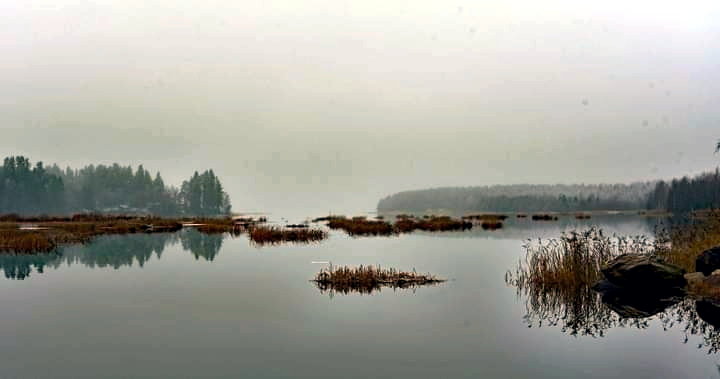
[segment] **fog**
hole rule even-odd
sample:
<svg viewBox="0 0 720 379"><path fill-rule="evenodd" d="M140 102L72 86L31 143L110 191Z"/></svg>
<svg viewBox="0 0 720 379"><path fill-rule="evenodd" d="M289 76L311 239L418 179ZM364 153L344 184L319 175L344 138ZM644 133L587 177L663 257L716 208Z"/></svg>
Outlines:
<svg viewBox="0 0 720 379"><path fill-rule="evenodd" d="M713 151L720 129L720 2L709 1L662 4L652 1L597 1L589 6L569 2L390 1L62 1L0 0L0 151L64 166L119 162L161 171L167 182L177 185L194 171L212 167L222 179L236 211L306 212L310 215L373 209L381 197L401 190L442 186L531 183L589 183L622 182L679 176L715 168L720 159Z"/></svg>

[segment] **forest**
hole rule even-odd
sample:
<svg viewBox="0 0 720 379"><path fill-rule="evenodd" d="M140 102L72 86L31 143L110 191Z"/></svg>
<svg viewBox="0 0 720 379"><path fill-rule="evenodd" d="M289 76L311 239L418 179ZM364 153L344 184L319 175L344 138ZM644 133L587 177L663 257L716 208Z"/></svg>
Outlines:
<svg viewBox="0 0 720 379"><path fill-rule="evenodd" d="M659 181L652 192L648 195L647 209L663 209L673 213L680 214L699 210L716 209L720 209L720 170L717 169L713 172L706 172L693 177L686 176L682 178L673 180L669 182Z"/></svg>
<svg viewBox="0 0 720 379"><path fill-rule="evenodd" d="M630 184L570 185L502 185L479 187L467 187L439 188L401 192L382 199L378 205L378 211L417 211L438 210L504 212L536 212L540 211L559 212L612 210L637 210L644 209L670 212L678 215L699 210L720 209L720 168L714 171L702 173L693 177L687 176L668 181L644 182Z"/></svg>
<svg viewBox="0 0 720 379"><path fill-rule="evenodd" d="M87 213L148 214L163 216L208 216L229 214L231 210L230 200L219 179L211 169L200 173L196 172L181 184L179 188L167 185L158 171L154 176L140 164L135 170L130 166L122 166L116 163L111 165L89 165L79 169L66 168L62 170L58 165L45 166L41 161L34 164L26 157L20 156L6 157L0 169L0 214L15 213L23 215Z"/></svg>
<svg viewBox="0 0 720 379"><path fill-rule="evenodd" d="M639 182L634 184L562 185L502 185L471 187L449 187L401 192L382 199L378 205L378 211L416 211L420 212L431 210L503 212L559 212L609 210L631 210L644 209L647 203L648 195L654 190L655 182Z"/></svg>

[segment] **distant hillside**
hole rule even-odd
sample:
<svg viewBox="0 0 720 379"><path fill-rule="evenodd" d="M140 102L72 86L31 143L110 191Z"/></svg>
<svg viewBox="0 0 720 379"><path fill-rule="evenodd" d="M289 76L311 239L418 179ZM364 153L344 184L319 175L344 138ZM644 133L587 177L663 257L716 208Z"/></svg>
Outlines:
<svg viewBox="0 0 720 379"><path fill-rule="evenodd" d="M530 212L549 211L558 212L577 211L646 209L648 196L655 188L656 182L641 182L632 184L562 185L503 185L468 187L448 187L400 192L380 200L377 210L382 212L397 211L410 211L421 212L434 209L459 211L510 212Z"/></svg>

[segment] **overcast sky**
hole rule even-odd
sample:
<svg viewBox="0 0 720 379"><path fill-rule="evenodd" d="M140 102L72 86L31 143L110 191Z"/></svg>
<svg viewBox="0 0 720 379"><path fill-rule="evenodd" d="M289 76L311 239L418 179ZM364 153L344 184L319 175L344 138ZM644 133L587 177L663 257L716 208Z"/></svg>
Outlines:
<svg viewBox="0 0 720 379"><path fill-rule="evenodd" d="M577 2L331 0L323 1L186 1L174 0L54 1L0 0L0 150L4 155L21 154L50 163L77 166L92 163L144 164L148 169L161 171L168 182L178 184L195 170L213 167L225 184L236 210L306 210L310 213L373 209L381 196L402 190L438 186L525 183L616 182L665 178L714 168L720 160L712 151L720 132L720 1L686 1L663 5L656 1L597 1L588 7Z"/></svg>

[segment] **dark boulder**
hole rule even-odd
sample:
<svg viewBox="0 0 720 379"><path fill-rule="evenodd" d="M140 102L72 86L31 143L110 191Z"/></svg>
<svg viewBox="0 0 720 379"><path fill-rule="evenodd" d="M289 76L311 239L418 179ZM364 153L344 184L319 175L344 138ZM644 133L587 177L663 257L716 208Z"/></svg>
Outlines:
<svg viewBox="0 0 720 379"><path fill-rule="evenodd" d="M601 270L606 279L611 283L619 287L631 290L640 290L656 292L668 289L685 287L687 282L684 276L685 272L682 268L666 263L660 259L652 256L624 254L616 258Z"/></svg>
<svg viewBox="0 0 720 379"><path fill-rule="evenodd" d="M720 247L715 247L701 253L696 259L696 271L701 272L705 275L710 275L714 271L720 268Z"/></svg>
<svg viewBox="0 0 720 379"><path fill-rule="evenodd" d="M696 302L696 311L698 316L704 321L716 328L720 328L720 305L716 302L711 300L703 299Z"/></svg>
<svg viewBox="0 0 720 379"><path fill-rule="evenodd" d="M601 293L601 300L606 306L623 318L646 318L655 315L676 304L681 301L685 294L682 290L675 288L666 289L661 292L655 292L639 291L616 286L606 280L603 280L595 285L594 289Z"/></svg>

